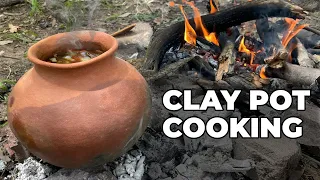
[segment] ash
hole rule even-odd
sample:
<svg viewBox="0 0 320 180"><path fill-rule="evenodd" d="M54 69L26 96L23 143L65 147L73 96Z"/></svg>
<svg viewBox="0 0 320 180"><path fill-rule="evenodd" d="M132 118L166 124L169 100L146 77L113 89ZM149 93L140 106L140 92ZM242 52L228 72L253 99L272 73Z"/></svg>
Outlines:
<svg viewBox="0 0 320 180"><path fill-rule="evenodd" d="M44 179L50 175L52 170L46 165L42 164L33 158L31 157L30 157L23 162L25 163L18 163L14 170L18 174L13 173L12 177L6 177L6 179L12 179L12 178L16 180L40 180Z"/></svg>
<svg viewBox="0 0 320 180"><path fill-rule="evenodd" d="M145 171L144 164L145 160L145 156L143 156L141 152L137 150L134 150L130 152L130 153L123 156L117 161L115 162L116 166L115 171L114 169L113 173L119 180L141 180L143 176Z"/></svg>

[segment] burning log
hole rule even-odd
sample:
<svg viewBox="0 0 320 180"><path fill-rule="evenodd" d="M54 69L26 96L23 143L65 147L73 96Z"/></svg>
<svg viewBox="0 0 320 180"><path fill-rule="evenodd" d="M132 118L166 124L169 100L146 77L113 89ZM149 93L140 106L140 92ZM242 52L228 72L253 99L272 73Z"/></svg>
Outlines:
<svg viewBox="0 0 320 180"><path fill-rule="evenodd" d="M288 53L287 51L282 44L277 34L273 28L269 26L268 20L267 18L257 19L256 24L257 30L260 37L263 40L264 46L266 50L267 57L265 60L265 62L273 67L278 67L276 68L282 67L284 61L285 62L288 58Z"/></svg>
<svg viewBox="0 0 320 180"><path fill-rule="evenodd" d="M297 59L300 66L312 68L315 66L315 62L309 58L309 56L308 52L304 46L298 38L295 38L297 50Z"/></svg>
<svg viewBox="0 0 320 180"><path fill-rule="evenodd" d="M296 65L289 63L285 63L283 67L281 68L273 68L269 66L265 65L260 65L257 69L257 74L263 74L267 77L272 78L278 78L286 80L292 83L297 84L309 86L314 83L316 79L320 78L320 71L319 69L304 67L297 65Z"/></svg>
<svg viewBox="0 0 320 180"><path fill-rule="evenodd" d="M304 18L305 14L302 8L291 4L285 1L281 0L265 0L259 1L249 2L240 6L233 7L219 11L214 14L210 14L201 16L203 23L209 32L220 32L224 31L228 28L234 26L239 25L244 22L252 20L258 19L264 16L271 17L288 17L296 19L297 18ZM145 65L145 69L151 69L155 71L158 71L162 60L165 54L174 44L178 44L184 41L185 22L180 22L169 26L171 27L161 30L154 34L154 37L148 49L147 54ZM189 20L191 26L195 29L195 22L193 18Z"/></svg>

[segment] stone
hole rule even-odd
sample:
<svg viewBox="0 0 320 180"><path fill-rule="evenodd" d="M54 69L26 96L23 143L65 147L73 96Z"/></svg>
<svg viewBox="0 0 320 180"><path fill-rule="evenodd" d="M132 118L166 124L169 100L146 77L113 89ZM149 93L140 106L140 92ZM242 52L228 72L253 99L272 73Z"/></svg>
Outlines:
<svg viewBox="0 0 320 180"><path fill-rule="evenodd" d="M309 146L320 146L320 136L319 132L320 126L320 108L318 107L314 104L310 103L306 103L306 111L297 111L295 107L293 107L285 111L282 115L282 119L286 119L290 117L296 117L300 118L303 122L302 123L303 133L302 137L301 137L297 139L300 144L303 144Z"/></svg>
<svg viewBox="0 0 320 180"><path fill-rule="evenodd" d="M149 168L147 173L151 179L158 179L162 174L162 172L160 164L158 163L153 162L153 164L152 162L149 166Z"/></svg>
<svg viewBox="0 0 320 180"><path fill-rule="evenodd" d="M68 169L61 169L47 178L47 180L73 180L84 179L93 180L100 179L117 180L117 178L112 174L110 170L106 169L102 169L98 171L87 171L78 169L74 170Z"/></svg>
<svg viewBox="0 0 320 180"><path fill-rule="evenodd" d="M247 174L250 178L260 180L271 180L273 179L284 180L288 178L291 170L295 169L298 165L301 158L300 145L294 140L283 137L279 139L272 138L264 139L247 139L239 138L233 140L234 154L234 158L239 160L250 159L254 161L256 166L255 169L249 171Z"/></svg>
<svg viewBox="0 0 320 180"><path fill-rule="evenodd" d="M118 42L121 47L121 45L136 44L143 48L147 48L153 34L153 30L151 26L147 23L136 23L136 26L128 33L124 35L117 37Z"/></svg>

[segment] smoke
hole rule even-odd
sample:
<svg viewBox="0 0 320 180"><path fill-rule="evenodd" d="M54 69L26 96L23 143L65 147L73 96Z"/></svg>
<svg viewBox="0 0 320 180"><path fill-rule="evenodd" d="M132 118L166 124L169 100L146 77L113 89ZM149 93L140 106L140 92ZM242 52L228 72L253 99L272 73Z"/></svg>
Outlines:
<svg viewBox="0 0 320 180"><path fill-rule="evenodd" d="M68 6L64 6L64 9L67 14L68 18L67 31L71 31L68 33L66 33L65 37L62 38L58 40L57 45L60 46L72 46L69 48L81 49L84 47L80 41L79 36L81 32L78 30L87 29L91 30L93 29L94 19L94 15L100 4L100 0L72 0L74 1L69 0L69 4L66 5ZM93 40L95 36L96 32L92 31L88 34L90 34L91 40Z"/></svg>

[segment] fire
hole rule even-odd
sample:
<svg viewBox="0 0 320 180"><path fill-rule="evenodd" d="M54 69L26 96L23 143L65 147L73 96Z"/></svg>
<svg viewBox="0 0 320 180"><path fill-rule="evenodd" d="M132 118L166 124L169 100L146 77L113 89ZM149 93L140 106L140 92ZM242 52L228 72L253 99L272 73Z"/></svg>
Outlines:
<svg viewBox="0 0 320 180"><path fill-rule="evenodd" d="M287 46L291 39L295 36L304 28L310 25L306 24L300 25L295 29L294 29L299 21L298 19L296 20L289 18L285 18L285 21L289 24L289 28L288 29L284 35L282 40L282 44L284 47L288 47Z"/></svg>
<svg viewBox="0 0 320 180"><path fill-rule="evenodd" d="M213 0L210 0L210 2L211 12L209 13L213 14L217 12L217 10L213 4Z"/></svg>
<svg viewBox="0 0 320 180"><path fill-rule="evenodd" d="M253 65L253 63L255 56L255 52L253 52L248 49L247 48L245 45L245 37L243 36L241 41L239 47L238 51L241 52L245 53L249 55L251 55L250 64L251 65Z"/></svg>
<svg viewBox="0 0 320 180"><path fill-rule="evenodd" d="M184 40L190 44L195 45L196 45L196 39L197 35L195 31L191 25L190 24L183 8L181 4L180 6L179 6L182 13L184 17L185 21L185 27Z"/></svg>
<svg viewBox="0 0 320 180"><path fill-rule="evenodd" d="M260 78L264 79L268 79L269 78L265 75L266 67L264 67L266 66L262 67L260 73L259 74Z"/></svg>
<svg viewBox="0 0 320 180"><path fill-rule="evenodd" d="M176 4L172 1L170 1L169 4L170 7L174 7L175 5Z"/></svg>
<svg viewBox="0 0 320 180"><path fill-rule="evenodd" d="M189 44L196 45L196 39L197 35L196 31L200 33L204 38L210 42L214 43L215 45L219 46L218 38L217 37L216 33L213 32L209 33L202 21L201 15L199 10L195 6L194 2L189 2L185 0L182 0L182 2L188 5L193 9L194 15L194 20L196 27L194 31L193 27L190 24L182 5L179 6L182 13L184 17L185 21L185 32L184 37L185 41L189 43ZM214 8L212 1L213 0L209 0L212 5ZM212 9L212 13L215 10L216 11L215 7L214 10Z"/></svg>

